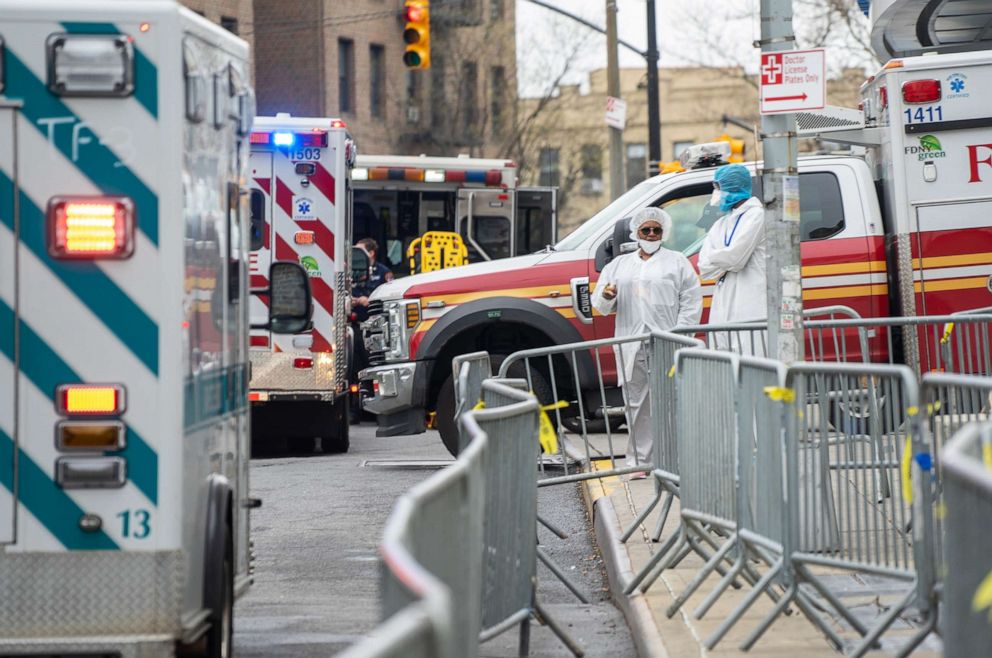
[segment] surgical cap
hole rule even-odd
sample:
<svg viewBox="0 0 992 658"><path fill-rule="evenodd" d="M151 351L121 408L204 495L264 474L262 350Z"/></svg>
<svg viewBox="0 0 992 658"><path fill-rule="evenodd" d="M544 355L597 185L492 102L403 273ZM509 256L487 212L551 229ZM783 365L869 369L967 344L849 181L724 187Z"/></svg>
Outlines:
<svg viewBox="0 0 992 658"><path fill-rule="evenodd" d="M731 209L739 202L750 198L752 189L751 175L747 168L738 164L729 164L717 169L714 176L714 182L718 184L723 195L721 209L725 212Z"/></svg>
<svg viewBox="0 0 992 658"><path fill-rule="evenodd" d="M662 231L662 236L661 240L664 244L669 238L672 230L672 218L667 212L659 208L653 207L647 207L636 212L630 221L630 239L636 241L638 237L637 233L640 226L649 221L654 221L660 224Z"/></svg>

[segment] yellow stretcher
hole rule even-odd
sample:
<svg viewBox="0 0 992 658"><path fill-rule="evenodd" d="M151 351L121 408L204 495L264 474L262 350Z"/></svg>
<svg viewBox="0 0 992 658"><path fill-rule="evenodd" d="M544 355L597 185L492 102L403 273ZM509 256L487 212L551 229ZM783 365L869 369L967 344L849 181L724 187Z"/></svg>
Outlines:
<svg viewBox="0 0 992 658"><path fill-rule="evenodd" d="M412 241L407 250L411 273L428 272L446 268L460 266L468 263L468 252L460 235L454 232L440 231L431 231Z"/></svg>

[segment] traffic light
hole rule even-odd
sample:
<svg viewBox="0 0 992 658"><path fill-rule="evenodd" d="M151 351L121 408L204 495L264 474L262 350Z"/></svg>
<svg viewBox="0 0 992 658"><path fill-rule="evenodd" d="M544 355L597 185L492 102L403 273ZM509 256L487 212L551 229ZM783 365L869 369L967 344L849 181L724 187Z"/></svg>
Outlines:
<svg viewBox="0 0 992 658"><path fill-rule="evenodd" d="M725 133L718 137L716 141L725 141L729 143L731 148L731 154L728 160L731 163L743 163L745 160L745 141L741 139L735 139Z"/></svg>
<svg viewBox="0 0 992 658"><path fill-rule="evenodd" d="M429 0L405 0L403 13L404 25L403 37L406 45L403 60L407 67L413 69L430 69L430 37Z"/></svg>

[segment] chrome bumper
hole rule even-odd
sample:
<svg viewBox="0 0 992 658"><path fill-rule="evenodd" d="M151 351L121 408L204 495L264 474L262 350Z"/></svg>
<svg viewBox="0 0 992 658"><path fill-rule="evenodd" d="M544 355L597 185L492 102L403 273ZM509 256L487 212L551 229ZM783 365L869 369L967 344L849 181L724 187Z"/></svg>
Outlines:
<svg viewBox="0 0 992 658"><path fill-rule="evenodd" d="M409 409L412 405L415 376L419 365L416 361L396 364L391 364L369 368L360 372L358 377L362 381L370 380L372 384L373 395L364 398L362 405L365 410L377 415L386 415Z"/></svg>

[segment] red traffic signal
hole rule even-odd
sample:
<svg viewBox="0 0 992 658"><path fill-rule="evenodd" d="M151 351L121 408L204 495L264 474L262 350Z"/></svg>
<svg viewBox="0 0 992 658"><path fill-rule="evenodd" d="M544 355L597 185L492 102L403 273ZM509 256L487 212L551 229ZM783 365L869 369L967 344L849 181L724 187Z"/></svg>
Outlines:
<svg viewBox="0 0 992 658"><path fill-rule="evenodd" d="M426 69L430 67L430 35L429 0L405 0L403 12L403 17L405 22L403 36L405 47L403 58L404 63L408 68L421 69Z"/></svg>

